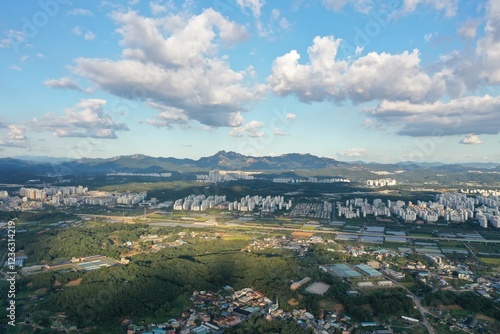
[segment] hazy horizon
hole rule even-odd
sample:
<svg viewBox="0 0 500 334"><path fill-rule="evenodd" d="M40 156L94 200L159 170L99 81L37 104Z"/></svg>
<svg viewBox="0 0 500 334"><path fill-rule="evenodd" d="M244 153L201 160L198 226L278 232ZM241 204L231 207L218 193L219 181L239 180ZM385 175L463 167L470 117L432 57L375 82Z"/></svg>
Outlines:
<svg viewBox="0 0 500 334"><path fill-rule="evenodd" d="M198 160L202 158L214 156L222 151L240 154L242 154L238 152L222 150L213 153L196 157L174 156L156 156L139 153L105 157L83 157L77 158L65 157L43 156L36 156L24 155L4 157L0 157L0 158L9 158L37 162L64 161L70 161L82 159L111 159L120 157L141 156L145 156L153 158L166 158L185 159ZM500 166L500 162L488 161L490 162L482 161L484 162L472 161L453 162L433 161L405 161L383 162L372 161L359 159L355 160L343 160L335 158L323 156L311 155L321 158L333 159L342 162L349 163L382 164L408 164L412 163L419 164L440 164L444 165L451 164L462 164L467 165L469 164L486 165L490 164L495 166ZM277 157L285 155L294 154L306 155L311 153L288 152L276 155L253 155L255 156L248 155L248 157Z"/></svg>

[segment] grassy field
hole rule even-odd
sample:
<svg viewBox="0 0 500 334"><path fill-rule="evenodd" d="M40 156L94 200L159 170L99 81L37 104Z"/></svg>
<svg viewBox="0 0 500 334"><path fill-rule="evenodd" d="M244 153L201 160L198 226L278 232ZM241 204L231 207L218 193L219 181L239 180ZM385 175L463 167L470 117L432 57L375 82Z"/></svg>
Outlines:
<svg viewBox="0 0 500 334"><path fill-rule="evenodd" d="M470 247L476 252L491 253L498 253L500 256L500 245L496 244L474 243L470 243Z"/></svg>
<svg viewBox="0 0 500 334"><path fill-rule="evenodd" d="M304 226L300 227L300 230L307 230L309 231L316 230L316 227L314 226Z"/></svg>
<svg viewBox="0 0 500 334"><path fill-rule="evenodd" d="M443 249L460 250L467 250L466 246L461 242L451 241L440 241L437 243L439 248Z"/></svg>
<svg viewBox="0 0 500 334"><path fill-rule="evenodd" d="M494 258L482 257L478 259L482 260L481 261L487 264L496 265L500 265L500 257L498 258Z"/></svg>
<svg viewBox="0 0 500 334"><path fill-rule="evenodd" d="M407 287L405 288L410 288L416 285L416 283L414 282L402 282L401 285Z"/></svg>
<svg viewBox="0 0 500 334"><path fill-rule="evenodd" d="M383 245L384 248L397 249L400 247L406 247L407 245L407 243L389 242L384 242Z"/></svg>
<svg viewBox="0 0 500 334"><path fill-rule="evenodd" d="M233 236L225 236L221 238L224 240L232 240L230 241L239 240L243 240L248 241L252 239L252 237L250 236L237 235Z"/></svg>

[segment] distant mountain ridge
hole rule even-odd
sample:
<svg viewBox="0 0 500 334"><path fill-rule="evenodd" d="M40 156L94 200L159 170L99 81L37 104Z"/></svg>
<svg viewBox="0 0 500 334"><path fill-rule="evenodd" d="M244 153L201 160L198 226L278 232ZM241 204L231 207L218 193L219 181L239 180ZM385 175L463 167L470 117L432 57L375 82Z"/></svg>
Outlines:
<svg viewBox="0 0 500 334"><path fill-rule="evenodd" d="M262 171L291 171L296 170L343 169L372 171L385 171L392 172L400 170L410 171L415 170L432 170L438 172L466 172L470 170L491 171L500 171L500 166L490 163L486 164L477 163L455 164L404 162L393 164L365 163L361 161L348 163L325 157L320 157L310 154L289 153L277 156L248 156L235 152L222 150L211 156L203 157L197 160L186 158L182 159L171 157L153 157L141 154L128 155L109 158L85 158L69 161L59 158L50 163L50 158L46 157L32 161L13 158L0 158L0 173L15 173L63 175L89 173L130 172L158 172L173 171L198 172L216 169L227 170Z"/></svg>
<svg viewBox="0 0 500 334"><path fill-rule="evenodd" d="M173 171L186 169L193 170L224 169L222 170L250 170L317 169L335 167L348 164L329 158L322 158L309 154L300 154L294 153L277 156L269 156L259 157L247 156L234 152L220 151L211 156L203 157L197 160L189 159L181 159L170 157L153 157L139 154L127 156L120 156L108 159L82 159L63 164L70 168L79 169L80 167L87 166L100 171L108 170L117 171L146 170L151 172L168 170Z"/></svg>

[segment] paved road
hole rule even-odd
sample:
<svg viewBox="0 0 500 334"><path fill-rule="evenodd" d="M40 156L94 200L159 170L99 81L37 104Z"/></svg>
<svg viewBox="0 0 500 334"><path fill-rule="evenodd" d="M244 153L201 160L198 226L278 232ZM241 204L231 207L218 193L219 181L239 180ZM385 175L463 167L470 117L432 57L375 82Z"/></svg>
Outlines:
<svg viewBox="0 0 500 334"><path fill-rule="evenodd" d="M428 321L426 316L425 313L430 313L428 314L434 315L423 307L418 297L414 294L409 289L402 285L397 281L391 278L391 277L385 276L393 282L399 287L407 291L408 295L410 295L418 309L420 313L423 320L422 319L422 323L427 329L429 334L435 334L435 332L432 326Z"/></svg>

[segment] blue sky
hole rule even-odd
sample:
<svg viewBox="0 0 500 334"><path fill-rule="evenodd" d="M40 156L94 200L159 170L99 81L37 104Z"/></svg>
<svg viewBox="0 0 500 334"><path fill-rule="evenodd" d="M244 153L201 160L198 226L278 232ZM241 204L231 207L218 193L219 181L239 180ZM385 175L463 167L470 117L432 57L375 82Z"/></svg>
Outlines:
<svg viewBox="0 0 500 334"><path fill-rule="evenodd" d="M97 1L40 0L25 2L3 1L0 15L0 156L110 157L138 153L150 155L197 158L225 150L259 156L298 152L330 157L346 161L360 160L382 162L417 161L466 162L500 162L500 95L500 3L493 1L420 0L352 0L280 1L276 0L154 1L136 0L125 2Z"/></svg>

